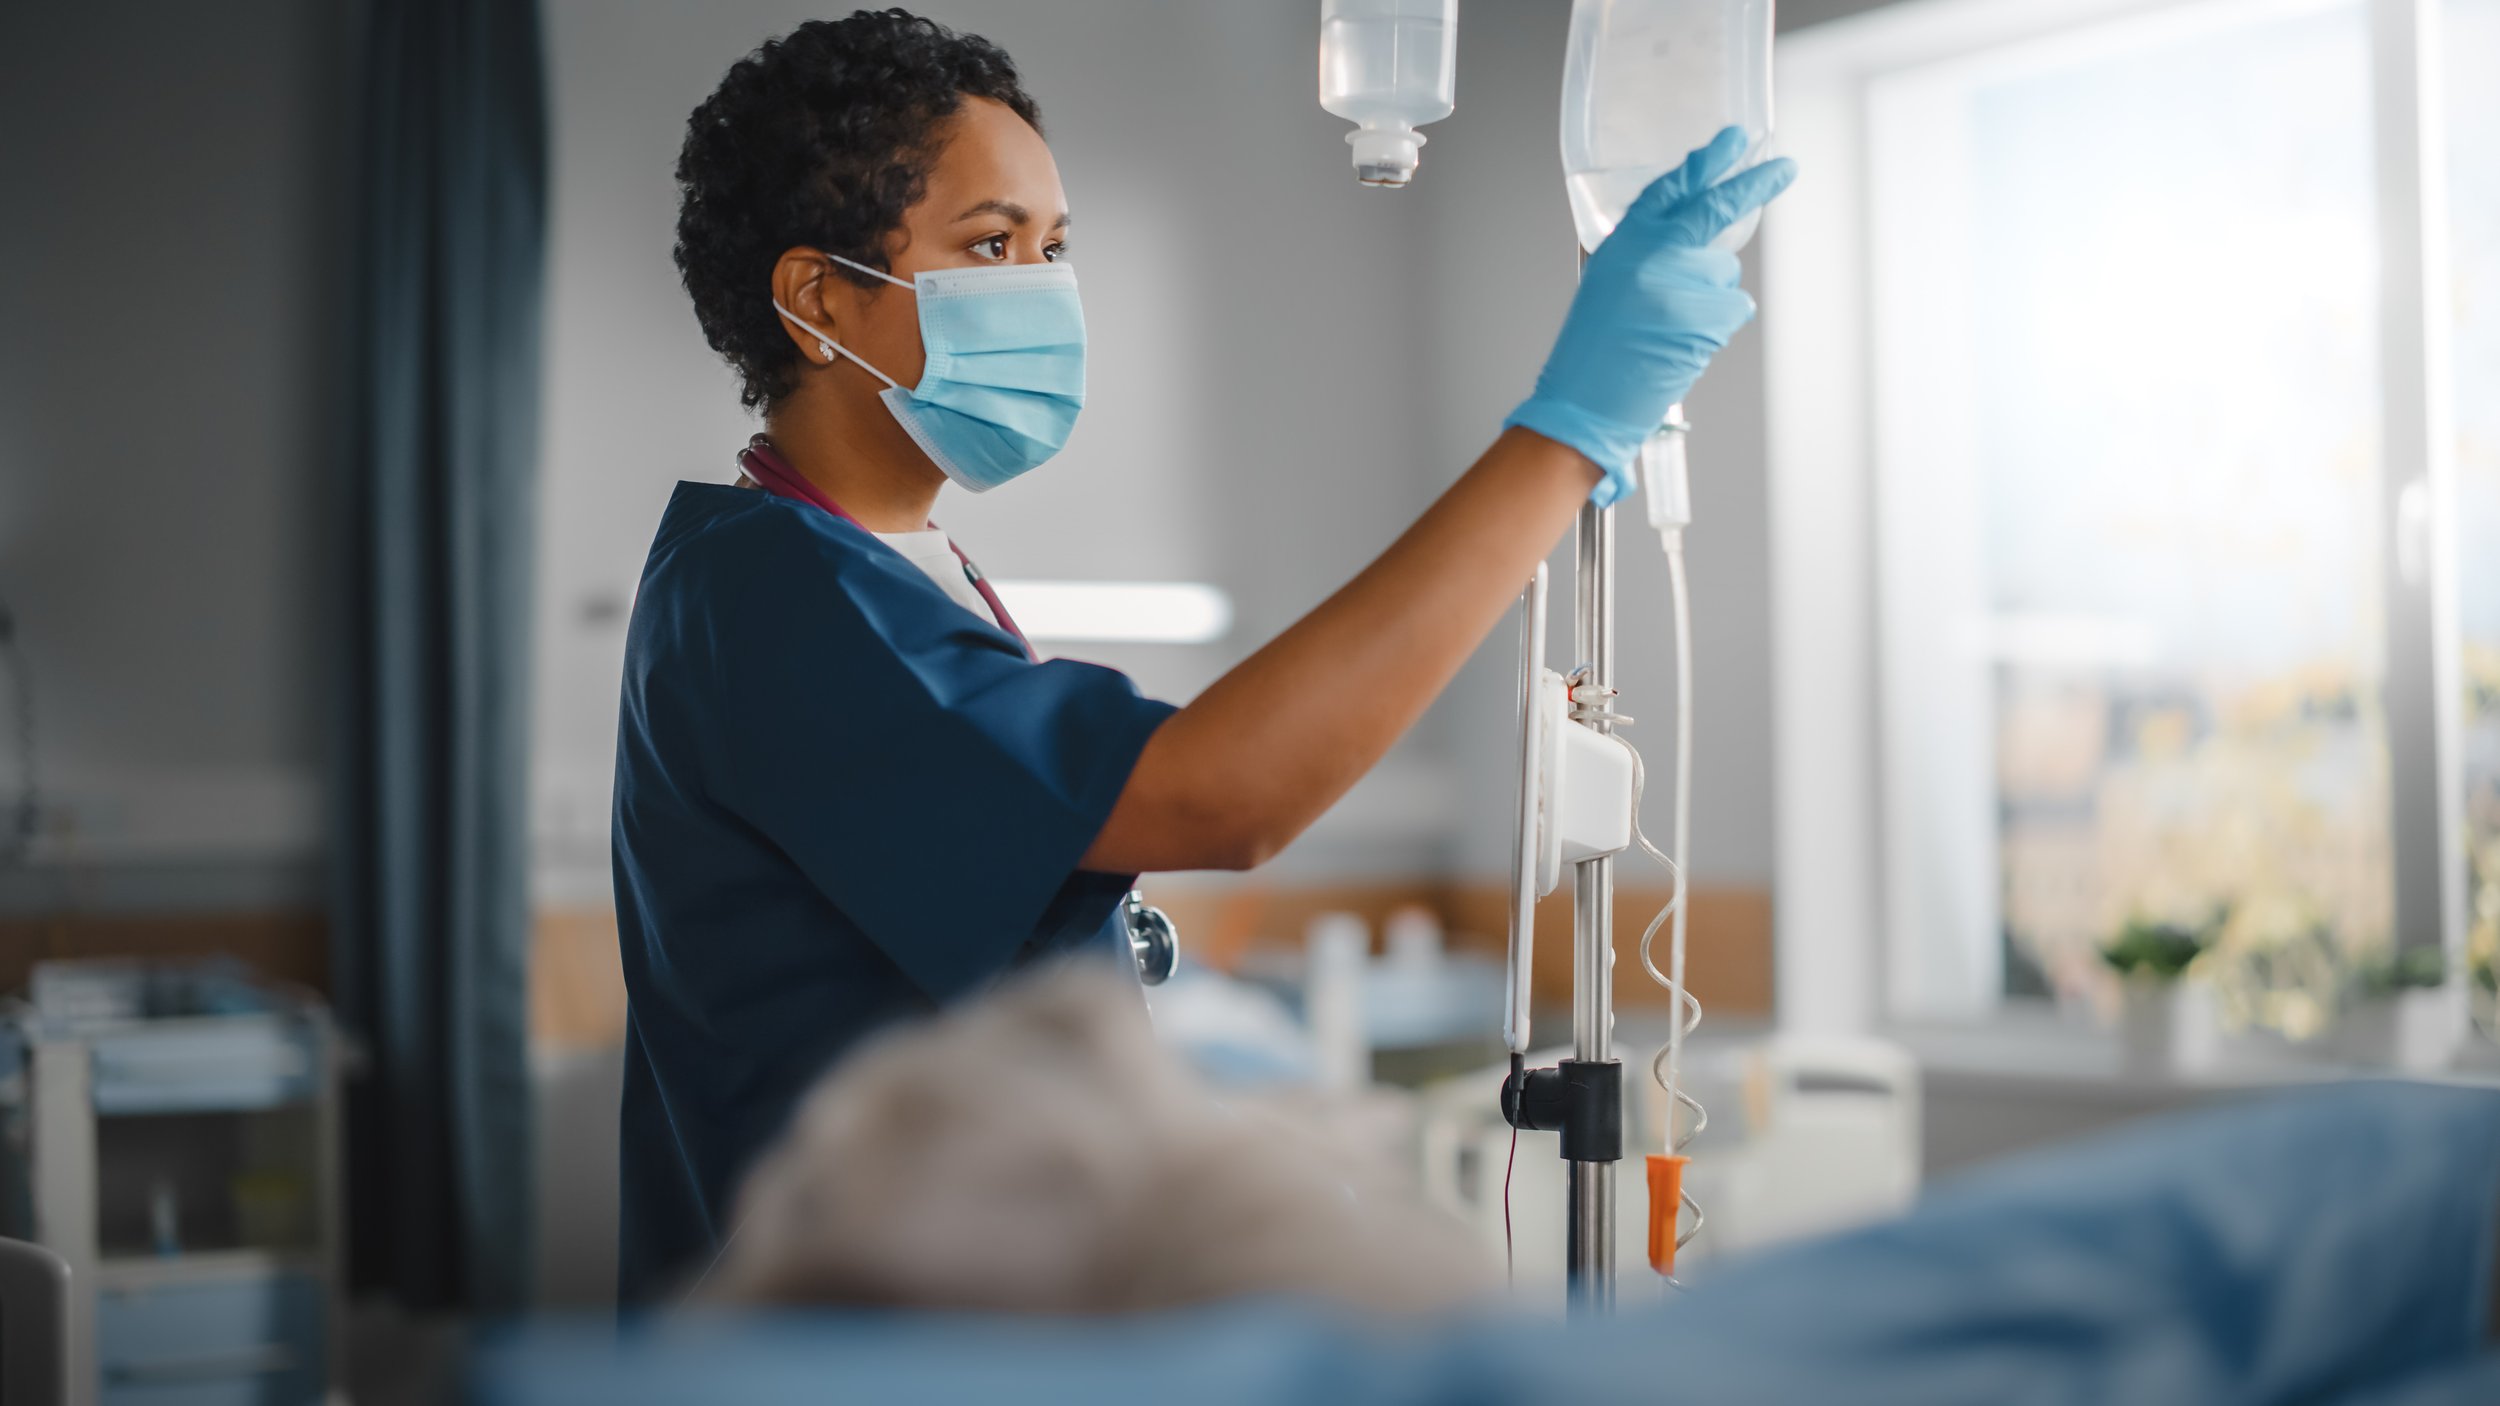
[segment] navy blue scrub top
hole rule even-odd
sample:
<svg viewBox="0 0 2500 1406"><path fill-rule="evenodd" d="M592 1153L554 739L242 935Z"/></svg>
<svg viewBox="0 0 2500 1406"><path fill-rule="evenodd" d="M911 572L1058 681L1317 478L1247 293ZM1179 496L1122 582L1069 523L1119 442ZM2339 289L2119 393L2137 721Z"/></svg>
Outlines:
<svg viewBox="0 0 2500 1406"><path fill-rule="evenodd" d="M620 1302L648 1302L701 1273L726 1235L739 1179L825 1065L878 1026L932 1010L1043 954L1093 951L1134 971L1118 909L1132 878L1077 870L1168 705L1140 697L1123 674L1075 661L1031 662L1011 635L949 598L921 569L865 531L812 505L733 486L680 483L657 530L632 614L623 683L613 814L614 881L629 1010L622 1115Z"/></svg>

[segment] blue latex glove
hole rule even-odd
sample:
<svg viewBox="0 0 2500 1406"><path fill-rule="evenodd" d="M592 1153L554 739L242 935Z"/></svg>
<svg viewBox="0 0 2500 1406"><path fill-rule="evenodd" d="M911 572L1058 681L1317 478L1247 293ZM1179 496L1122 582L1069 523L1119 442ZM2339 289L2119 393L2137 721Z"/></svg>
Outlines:
<svg viewBox="0 0 2500 1406"><path fill-rule="evenodd" d="M1503 424L1524 427L1578 451L1605 474L1591 498L1604 507L1631 492L1639 448L1690 390L1717 351L1755 314L1755 303L1739 286L1740 264L1734 255L1709 248L1710 240L1779 194L1795 179L1795 163L1781 157L1723 180L1748 147L1742 130L1731 126L1643 191L1611 234L1588 260L1561 332L1530 396Z"/></svg>

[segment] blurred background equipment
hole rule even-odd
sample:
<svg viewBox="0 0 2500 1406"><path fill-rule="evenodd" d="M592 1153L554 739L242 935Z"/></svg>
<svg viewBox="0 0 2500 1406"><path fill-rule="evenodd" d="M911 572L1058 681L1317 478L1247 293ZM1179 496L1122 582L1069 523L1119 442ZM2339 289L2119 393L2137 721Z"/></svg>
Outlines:
<svg viewBox="0 0 2500 1406"><path fill-rule="evenodd" d="M0 815L0 867L24 861L34 843L40 826L41 806L36 773L36 724L34 714L34 686L28 663L19 644L15 613L4 599L0 599L0 705L7 708L5 738L12 753L14 799Z"/></svg>
<svg viewBox="0 0 2500 1406"><path fill-rule="evenodd" d="M68 1262L55 1252L23 1240L0 1238L0 1397L34 1406L70 1406L69 1332L68 1325L72 1287Z"/></svg>
<svg viewBox="0 0 2500 1406"><path fill-rule="evenodd" d="M1123 903L1124 924L1141 981L1148 986L1159 986L1170 978L1179 961L1179 940L1176 926L1162 910L1147 904L1141 891L1130 891Z"/></svg>
<svg viewBox="0 0 2500 1406"><path fill-rule="evenodd" d="M322 1399L343 1380L338 1349L343 1301L340 1057L326 1009L307 994L257 981L232 962L161 964L100 961L44 963L35 968L29 998L0 1017L0 1126L5 1126L5 1235L42 1244L68 1267L63 1338L71 1402L122 1406L170 1400L300 1404Z"/></svg>

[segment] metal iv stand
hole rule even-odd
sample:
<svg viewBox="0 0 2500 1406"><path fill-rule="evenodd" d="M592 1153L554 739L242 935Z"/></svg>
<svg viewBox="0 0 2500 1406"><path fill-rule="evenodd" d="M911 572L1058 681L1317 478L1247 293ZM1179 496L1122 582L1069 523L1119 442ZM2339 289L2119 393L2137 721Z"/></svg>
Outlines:
<svg viewBox="0 0 2500 1406"><path fill-rule="evenodd" d="M1572 1307L1587 1314L1610 1311L1615 1298L1616 1176L1622 1153L1622 1081L1613 1049L1613 857L1599 856L1574 865L1573 1056L1554 1068L1527 1070L1528 1002L1537 878L1538 773L1537 680L1543 664L1546 569L1540 564L1523 597L1521 810L1515 863L1510 999L1505 1035L1513 1054L1501 1097L1505 1120L1516 1128L1559 1132L1568 1175L1567 1271ZM1571 678L1571 724L1613 732L1615 514L1592 504L1583 507L1575 525L1575 656L1581 663Z"/></svg>
<svg viewBox="0 0 2500 1406"><path fill-rule="evenodd" d="M1602 1081L1614 1101L1605 1118L1613 1137L1589 1139L1569 1166L1567 1271L1575 1304L1590 1311L1607 1311L1613 1305L1617 1162L1620 1158L1620 1065L1613 1057L1613 939L1614 859L1601 856L1576 865L1574 878L1573 1061L1606 1070L1613 1076ZM1575 526L1575 652L1588 671L1584 685L1598 698L1611 701L1615 671L1614 596L1615 514L1592 504L1584 506ZM1614 723L1601 716L1582 723L1601 733L1611 733Z"/></svg>
<svg viewBox="0 0 2500 1406"><path fill-rule="evenodd" d="M1622 1155L1622 1069L1613 1052L1613 857L1604 855L1574 864L1573 1057L1554 1069L1523 1069L1528 1042L1531 955L1537 887L1537 681L1544 662L1547 568L1540 562L1523 596L1521 810L1515 862L1507 1038L1512 1055L1501 1098L1505 1119L1515 1128L1559 1132L1567 1171L1566 1275L1574 1312L1609 1313L1615 1302L1616 1174ZM1590 501L1575 519L1575 673L1571 676L1574 724L1612 734L1615 660L1615 514ZM1589 255L1575 240L1576 268L1584 269ZM1583 695L1596 706L1582 709Z"/></svg>

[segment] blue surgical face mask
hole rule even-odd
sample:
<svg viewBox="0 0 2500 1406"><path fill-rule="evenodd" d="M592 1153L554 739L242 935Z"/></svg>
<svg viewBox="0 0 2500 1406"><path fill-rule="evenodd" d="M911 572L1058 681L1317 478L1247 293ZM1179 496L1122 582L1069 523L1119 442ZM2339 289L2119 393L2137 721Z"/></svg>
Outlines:
<svg viewBox="0 0 2500 1406"><path fill-rule="evenodd" d="M1085 332L1073 267L1060 264L922 270L909 282L829 253L827 258L915 292L926 364L918 384L909 389L774 302L779 315L818 340L823 354L844 356L888 385L879 397L918 446L954 482L975 493L988 491L1045 462L1065 445L1084 401Z"/></svg>

